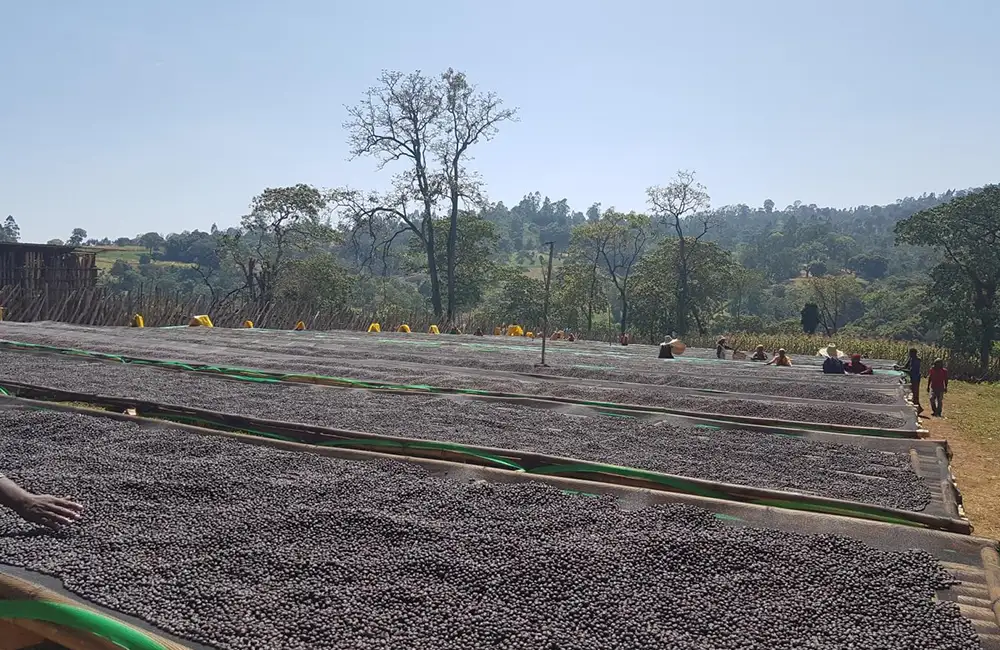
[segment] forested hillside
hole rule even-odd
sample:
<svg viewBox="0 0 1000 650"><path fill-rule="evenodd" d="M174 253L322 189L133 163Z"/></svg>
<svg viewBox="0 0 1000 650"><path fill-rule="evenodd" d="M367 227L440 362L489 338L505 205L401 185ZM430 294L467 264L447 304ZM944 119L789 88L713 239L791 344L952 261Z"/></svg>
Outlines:
<svg viewBox="0 0 1000 650"><path fill-rule="evenodd" d="M553 328L568 328L588 337L608 337L625 330L653 342L672 332L683 334L801 332L933 342L988 361L997 329L997 277L1000 273L1000 203L997 186L908 197L883 206L823 207L799 201L782 209L768 199L758 205L712 206L709 192L691 172L681 171L633 201L642 212L624 212L598 202L572 207L566 199L532 190L513 206L487 199L487 181L468 168L472 151L499 135L502 125L519 117L493 93L481 91L460 72L449 70L437 77L387 71L349 112L345 128L350 155L374 160L391 179L389 191L376 193L347 188L322 189L307 185L266 189L252 200L245 216L219 215L218 222L192 232L149 232L133 236L89 238L84 224L72 231L65 243L103 247L102 284L115 291L157 290L206 296L217 309L233 303L265 305L284 300L322 306L348 306L360 315L421 314L443 323L495 324L517 322L537 330L542 322L548 249L554 250L549 319ZM15 218L9 217L0 230L0 238L15 242L20 234Z"/></svg>

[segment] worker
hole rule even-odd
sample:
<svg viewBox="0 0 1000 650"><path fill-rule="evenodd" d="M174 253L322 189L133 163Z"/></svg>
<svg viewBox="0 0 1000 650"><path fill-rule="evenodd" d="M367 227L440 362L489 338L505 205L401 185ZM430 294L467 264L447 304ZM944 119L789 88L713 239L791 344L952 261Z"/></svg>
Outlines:
<svg viewBox="0 0 1000 650"><path fill-rule="evenodd" d="M911 346L907 362L902 366L894 366L898 370L907 372L909 376L913 402L918 414L923 411L920 401L921 362L917 348Z"/></svg>
<svg viewBox="0 0 1000 650"><path fill-rule="evenodd" d="M620 345L625 346L629 345L629 339L627 334L623 332L622 332L619 337L619 341Z"/></svg>
<svg viewBox="0 0 1000 650"><path fill-rule="evenodd" d="M828 345L824 352L825 358L822 365L822 370L824 374L846 374L845 364L840 359L841 353L835 345Z"/></svg>
<svg viewBox="0 0 1000 650"><path fill-rule="evenodd" d="M570 332L567 337L567 341L570 342L575 342L577 337L573 334L575 333Z"/></svg>
<svg viewBox="0 0 1000 650"><path fill-rule="evenodd" d="M764 349L764 345L757 345L753 354L750 358L751 361L766 361L767 357Z"/></svg>
<svg viewBox="0 0 1000 650"><path fill-rule="evenodd" d="M931 369L928 374L928 386L929 398L933 415L942 418L943 400L944 395L947 391L948 383L948 372L943 363L943 359L939 358L934 361Z"/></svg>
<svg viewBox="0 0 1000 650"><path fill-rule="evenodd" d="M481 328L477 328L474 333L474 336L482 337L484 334L483 330Z"/></svg>
<svg viewBox="0 0 1000 650"><path fill-rule="evenodd" d="M659 346L659 351L658 358L663 359L673 359L675 358L673 354L672 349L673 340L669 340L665 339Z"/></svg>
<svg viewBox="0 0 1000 650"><path fill-rule="evenodd" d="M870 367L862 363L862 355L856 353L851 356L851 361L843 366L847 374L869 375L873 375L873 369Z"/></svg>
<svg viewBox="0 0 1000 650"><path fill-rule="evenodd" d="M775 356L764 365L772 365L784 367L792 367L791 359L787 355L786 350L782 348L778 350Z"/></svg>
<svg viewBox="0 0 1000 650"><path fill-rule="evenodd" d="M725 359L725 350L732 350L732 348L727 345L727 339L724 337L720 337L717 342L716 353L718 359Z"/></svg>
<svg viewBox="0 0 1000 650"><path fill-rule="evenodd" d="M73 523L79 519L83 510L83 506L67 499L50 495L34 494L25 490L4 475L0 474L0 504L12 510L23 519L29 522L42 525L53 529Z"/></svg>

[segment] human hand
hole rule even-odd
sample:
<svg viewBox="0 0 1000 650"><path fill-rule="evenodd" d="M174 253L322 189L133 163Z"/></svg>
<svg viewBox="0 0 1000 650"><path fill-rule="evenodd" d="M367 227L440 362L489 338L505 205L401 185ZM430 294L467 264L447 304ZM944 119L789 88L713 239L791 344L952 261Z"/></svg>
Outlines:
<svg viewBox="0 0 1000 650"><path fill-rule="evenodd" d="M79 519L83 510L83 506L67 499L49 495L32 495L27 496L15 509L19 516L27 521L54 529L73 523Z"/></svg>

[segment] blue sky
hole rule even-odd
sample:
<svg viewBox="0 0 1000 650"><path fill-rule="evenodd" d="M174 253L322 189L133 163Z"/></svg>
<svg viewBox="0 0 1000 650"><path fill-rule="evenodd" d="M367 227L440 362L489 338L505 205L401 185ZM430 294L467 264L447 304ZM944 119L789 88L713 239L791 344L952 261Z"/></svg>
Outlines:
<svg viewBox="0 0 1000 650"><path fill-rule="evenodd" d="M266 187L304 182L326 187L380 188L389 178L368 160L347 161L343 104L354 104L383 68L437 73L452 65L520 109L520 123L506 125L495 140L479 147L472 166L483 174L490 198L512 205L535 189L582 211L595 201L622 209L644 209L646 186L666 182L678 168L695 169L715 204L801 201L826 205L882 204L903 196L1000 181L1000 39L1000 4L993 0L843 0L833 3L798 0L637 1L554 0L493 3L453 0L356 2L328 1L133 0L8 0L0 13L0 216L15 215L25 240L65 239L77 225L100 238L235 224L252 196Z"/></svg>

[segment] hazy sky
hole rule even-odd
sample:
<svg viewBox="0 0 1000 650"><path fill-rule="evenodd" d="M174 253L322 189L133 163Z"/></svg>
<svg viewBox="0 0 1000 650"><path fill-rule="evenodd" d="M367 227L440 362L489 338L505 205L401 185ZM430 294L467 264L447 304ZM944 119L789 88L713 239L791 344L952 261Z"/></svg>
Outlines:
<svg viewBox="0 0 1000 650"><path fill-rule="evenodd" d="M343 104L354 104L383 68L437 73L452 65L520 109L521 122L505 126L495 141L479 146L472 166L484 175L490 198L512 205L534 189L583 211L595 201L622 209L644 209L646 186L667 181L677 168L695 169L718 205L741 202L759 206L769 196L781 207L796 200L824 205L882 204L903 196L1000 181L1000 3L995 0L753 0L588 0L482 1L197 0L0 0L0 216L15 215L25 241L65 238L79 225L98 238L235 224L252 196L266 187L299 183L377 189L388 179L369 161L347 161Z"/></svg>

